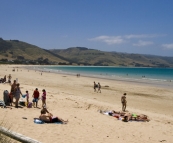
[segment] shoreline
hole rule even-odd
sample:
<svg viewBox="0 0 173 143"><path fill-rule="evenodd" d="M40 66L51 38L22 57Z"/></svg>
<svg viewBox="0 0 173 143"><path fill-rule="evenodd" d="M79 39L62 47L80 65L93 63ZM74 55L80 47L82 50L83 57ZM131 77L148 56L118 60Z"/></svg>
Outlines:
<svg viewBox="0 0 173 143"><path fill-rule="evenodd" d="M145 85L150 85L154 87L159 87L163 88L172 89L173 85L173 80L167 81L169 80L152 80L143 78L139 79L131 78L119 77L103 76L101 75L99 76L87 74L80 74L81 77L95 78L109 80L117 81L122 82L130 83ZM38 67L46 67L47 65L46 66L42 65L40 65L32 66L32 65L28 67L25 67L26 69L39 71L42 72L53 73L63 75L67 75L76 76L76 73L71 73L55 71L56 70L42 69Z"/></svg>

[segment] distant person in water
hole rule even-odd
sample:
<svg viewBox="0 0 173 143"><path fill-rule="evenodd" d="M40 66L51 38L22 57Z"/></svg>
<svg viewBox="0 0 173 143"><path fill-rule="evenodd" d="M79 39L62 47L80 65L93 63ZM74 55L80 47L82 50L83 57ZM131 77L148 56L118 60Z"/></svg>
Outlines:
<svg viewBox="0 0 173 143"><path fill-rule="evenodd" d="M98 92L102 93L101 92L101 86L99 82L98 84Z"/></svg>
<svg viewBox="0 0 173 143"><path fill-rule="evenodd" d="M122 111L125 111L126 109L127 102L126 98L126 94L125 92L121 98L122 107Z"/></svg>

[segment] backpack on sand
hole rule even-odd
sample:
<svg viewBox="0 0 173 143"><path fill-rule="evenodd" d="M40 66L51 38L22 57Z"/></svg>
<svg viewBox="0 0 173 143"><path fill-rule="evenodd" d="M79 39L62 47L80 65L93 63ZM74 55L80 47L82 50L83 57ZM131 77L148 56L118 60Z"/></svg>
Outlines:
<svg viewBox="0 0 173 143"><path fill-rule="evenodd" d="M5 104L6 105L10 105L10 101L9 92L6 90L4 90L3 95L3 100Z"/></svg>

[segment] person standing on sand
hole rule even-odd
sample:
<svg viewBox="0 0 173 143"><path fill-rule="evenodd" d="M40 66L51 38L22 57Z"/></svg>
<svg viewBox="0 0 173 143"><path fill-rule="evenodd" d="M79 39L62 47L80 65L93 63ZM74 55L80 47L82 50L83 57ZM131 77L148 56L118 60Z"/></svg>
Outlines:
<svg viewBox="0 0 173 143"><path fill-rule="evenodd" d="M22 95L21 91L19 86L21 85L18 83L17 84L15 88L15 93L14 98L16 99L15 106L17 108L18 108L18 104L20 97L20 95Z"/></svg>
<svg viewBox="0 0 173 143"><path fill-rule="evenodd" d="M99 82L98 85L98 93L100 91L101 94L101 86Z"/></svg>
<svg viewBox="0 0 173 143"><path fill-rule="evenodd" d="M11 104L11 106L13 102L13 98L15 93L15 89L17 84L16 85L16 80L14 80L13 84L11 84L10 96Z"/></svg>
<svg viewBox="0 0 173 143"><path fill-rule="evenodd" d="M6 83L6 76L5 74L3 81L3 83Z"/></svg>
<svg viewBox="0 0 173 143"><path fill-rule="evenodd" d="M125 111L126 109L127 100L126 99L126 94L125 92L121 98L122 107L122 111Z"/></svg>
<svg viewBox="0 0 173 143"><path fill-rule="evenodd" d="M46 105L46 92L44 88L42 91L43 92L42 95L42 107Z"/></svg>
<svg viewBox="0 0 173 143"><path fill-rule="evenodd" d="M11 74L9 74L8 79L8 83L11 83L11 78L12 78Z"/></svg>
<svg viewBox="0 0 173 143"><path fill-rule="evenodd" d="M40 95L37 87L34 91L33 96L34 100L33 98L33 105L35 108L35 101L36 103L36 108L38 104L39 96Z"/></svg>
<svg viewBox="0 0 173 143"><path fill-rule="evenodd" d="M96 92L97 85L96 84L94 80L94 92Z"/></svg>

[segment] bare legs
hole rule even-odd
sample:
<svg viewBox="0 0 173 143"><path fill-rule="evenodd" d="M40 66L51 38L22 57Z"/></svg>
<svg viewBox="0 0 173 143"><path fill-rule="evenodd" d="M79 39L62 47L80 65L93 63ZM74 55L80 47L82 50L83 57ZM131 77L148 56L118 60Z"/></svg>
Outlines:
<svg viewBox="0 0 173 143"><path fill-rule="evenodd" d="M16 98L15 107L18 108L18 106L19 98Z"/></svg>
<svg viewBox="0 0 173 143"><path fill-rule="evenodd" d="M126 103L122 103L122 111L125 111L126 109Z"/></svg>

